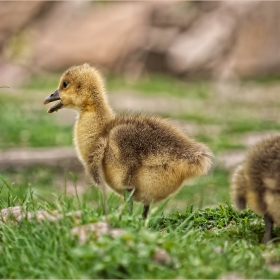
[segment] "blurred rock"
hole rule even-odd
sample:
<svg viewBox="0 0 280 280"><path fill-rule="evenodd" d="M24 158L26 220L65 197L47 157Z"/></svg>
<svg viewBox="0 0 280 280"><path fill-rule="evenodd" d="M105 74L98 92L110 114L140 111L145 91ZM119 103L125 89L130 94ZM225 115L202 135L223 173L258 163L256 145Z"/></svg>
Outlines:
<svg viewBox="0 0 280 280"><path fill-rule="evenodd" d="M21 85L31 77L31 74L29 70L22 66L14 63L1 62L0 60L0 87L2 86L6 86L11 88L17 86Z"/></svg>
<svg viewBox="0 0 280 280"><path fill-rule="evenodd" d="M71 234L75 236L78 236L79 243L82 244L86 243L90 238L92 236L99 238L103 235L106 234L112 237L112 238L116 238L126 233L126 231L122 229L111 229L109 224L105 222L94 222L96 223L91 223L75 227L71 229Z"/></svg>
<svg viewBox="0 0 280 280"><path fill-rule="evenodd" d="M263 1L257 2L251 1L251 5L241 2L240 5L244 6L244 9L239 17L238 28L235 33L235 42L232 46L228 59L223 66L224 69L229 68L231 73L235 73L242 77L251 77L265 75L272 75L280 72L280 55L279 51L280 45L280 38L278 35L280 32L280 19L279 15L280 11L280 2L269 2Z"/></svg>
<svg viewBox="0 0 280 280"><path fill-rule="evenodd" d="M179 29L184 30L188 28L199 14L200 12L200 7L195 2L187 1L180 1L172 2L170 1L160 2L160 5L154 6L152 7L152 11L150 17L150 24L152 27L165 28L175 27Z"/></svg>
<svg viewBox="0 0 280 280"><path fill-rule="evenodd" d="M101 68L111 71L124 73L136 78L148 72L161 72L188 77L210 77L237 80L241 77L253 77L261 75L277 74L280 70L280 40L278 35L280 30L280 2L262 1L200 1L104 2L75 1L65 2L48 2L42 1L0 2L0 83L10 83L18 81L18 85L28 78L30 74L47 71L63 70L71 65L82 63L86 61ZM25 65L17 69L15 65Z"/></svg>
<svg viewBox="0 0 280 280"><path fill-rule="evenodd" d="M25 219L26 219L29 221L35 221L39 222L46 221L57 222L66 216L66 217L70 217L75 220L78 219L80 219L82 216L82 211L80 210L74 211L72 212L68 212L64 214L58 212L60 211L56 210L50 211L43 210L39 210L35 212L24 212L15 219L19 222Z"/></svg>
<svg viewBox="0 0 280 280"><path fill-rule="evenodd" d="M225 274L219 277L218 279L223 280L243 280L247 278L245 278L241 275L235 272L231 272L226 274Z"/></svg>
<svg viewBox="0 0 280 280"><path fill-rule="evenodd" d="M50 211L43 210L39 210L34 212L30 212L26 211L26 207L24 206L12 206L14 207L10 207L2 209L1 208L0 215L0 219L2 219L2 222L8 223L15 222L20 222L25 219L29 221L35 221L39 222L46 221L56 222L66 216L66 217L70 217L75 220L76 219L80 219L82 216L82 211L80 210L65 213L64 215L58 212L60 211L56 210Z"/></svg>
<svg viewBox="0 0 280 280"><path fill-rule="evenodd" d="M167 58L170 69L177 74L187 73L191 71L211 70L215 65L216 60L220 59L226 49L231 41L231 36L236 24L230 13L225 13L224 9L218 9L199 18L190 29L178 36L167 52Z"/></svg>
<svg viewBox="0 0 280 280"><path fill-rule="evenodd" d="M134 49L144 45L147 25L147 10L150 6L139 2L135 3L120 2L112 4L100 5L79 1L77 2L59 2L54 10L49 14L47 19L38 27L33 26L34 32L34 58L33 63L40 67L51 70L59 69L83 62L88 62L111 69L114 69L127 53L129 53Z"/></svg>
<svg viewBox="0 0 280 280"><path fill-rule="evenodd" d="M0 19L1 17L0 26L0 50L1 50L5 41L9 36L23 27L39 14L39 12L43 10L46 6L51 5L47 2L43 1L0 1Z"/></svg>
<svg viewBox="0 0 280 280"><path fill-rule="evenodd" d="M155 27L151 27L147 36L147 41L148 43L146 49L145 70L153 72L169 72L168 67L166 63L166 58L165 60L166 53L172 43L177 37L179 33L179 29L177 27L161 28Z"/></svg>
<svg viewBox="0 0 280 280"><path fill-rule="evenodd" d="M222 1L197 1L193 4L195 4L195 7L196 5L198 9L204 12L208 12L214 9L215 9L219 8L217 7L223 4Z"/></svg>
<svg viewBox="0 0 280 280"><path fill-rule="evenodd" d="M2 209L1 208L0 215L0 219L4 222L14 221L16 219L20 216L22 212L26 211L26 207L22 206L12 206L14 207L10 207Z"/></svg>
<svg viewBox="0 0 280 280"><path fill-rule="evenodd" d="M31 74L28 67L20 65L13 58L14 53L20 53L22 48L27 47L21 42L11 42L15 35L21 32L27 25L36 20L39 15L49 7L53 5L49 2L45 1L0 1L0 19L1 17L0 26L0 86L7 86L12 87L21 85L30 78ZM12 45L16 48L14 50Z"/></svg>
<svg viewBox="0 0 280 280"><path fill-rule="evenodd" d="M170 255L163 249L160 249L158 248L152 258L154 262L164 265L170 263L171 259Z"/></svg>

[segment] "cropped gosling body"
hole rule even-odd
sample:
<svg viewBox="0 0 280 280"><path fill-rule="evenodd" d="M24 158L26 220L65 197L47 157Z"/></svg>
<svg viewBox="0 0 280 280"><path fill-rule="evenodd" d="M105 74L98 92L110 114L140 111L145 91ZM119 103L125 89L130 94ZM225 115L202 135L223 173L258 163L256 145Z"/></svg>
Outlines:
<svg viewBox="0 0 280 280"><path fill-rule="evenodd" d="M71 67L61 77L58 89L46 99L45 104L59 99L59 102L48 110L49 113L65 108L73 108L79 113L74 130L74 140L78 156L86 171L97 185L107 185L121 195L131 192L133 200L144 204L143 218L147 217L150 203L161 201L178 190L186 179L201 175L206 174L211 166L212 152L203 144L197 142L184 134L165 120L158 117L140 114L127 114L115 115L107 102L106 94L102 78L99 72L87 64Z"/></svg>
<svg viewBox="0 0 280 280"><path fill-rule="evenodd" d="M233 173L231 183L231 196L233 204L240 210L244 210L247 204L258 214L264 217L265 225L265 232L263 242L266 243L272 239L272 235L273 223L274 223L280 226L280 136L273 136L259 142L250 150L243 163L238 166Z"/></svg>

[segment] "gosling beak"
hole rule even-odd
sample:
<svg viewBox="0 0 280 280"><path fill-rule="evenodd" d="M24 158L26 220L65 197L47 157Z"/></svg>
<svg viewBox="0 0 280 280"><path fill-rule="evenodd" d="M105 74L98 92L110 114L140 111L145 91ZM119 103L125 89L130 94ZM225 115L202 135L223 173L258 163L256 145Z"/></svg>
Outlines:
<svg viewBox="0 0 280 280"><path fill-rule="evenodd" d="M59 92L58 88L57 90L44 100L44 104L47 104L56 100L60 100Z"/></svg>
<svg viewBox="0 0 280 280"><path fill-rule="evenodd" d="M47 104L54 101L59 100L60 100L59 91L58 88L57 90L44 100L44 104ZM55 105L50 108L49 108L47 112L49 113L53 113L53 112L57 111L63 107L63 103L60 101L59 102L55 104Z"/></svg>

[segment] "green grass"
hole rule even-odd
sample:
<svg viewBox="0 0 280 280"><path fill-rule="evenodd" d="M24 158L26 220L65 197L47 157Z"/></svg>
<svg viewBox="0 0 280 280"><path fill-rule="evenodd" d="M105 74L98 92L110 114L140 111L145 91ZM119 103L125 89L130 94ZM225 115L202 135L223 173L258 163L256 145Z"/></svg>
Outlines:
<svg viewBox="0 0 280 280"><path fill-rule="evenodd" d="M41 209L50 210L56 209L63 213L75 210L82 210L83 214L79 223L84 224L100 221L109 221L111 228L121 228L127 232L123 235L115 238L105 235L98 238L93 234L86 244L79 244L77 237L71 235L70 230L78 223L71 218L66 216L56 223L46 221L41 223L24 220L20 223L0 224L1 242L0 274L1 278L95 278L115 278L146 279L159 278L163 279L186 278L214 279L231 272L250 278L280 278L280 273L272 271L268 265L279 264L280 245L277 243L266 246L260 244L264 228L262 219L249 210L237 212L229 205L220 206L193 211L191 207L182 212L176 212L169 215L162 214L160 210L151 214L146 222L139 218L138 207L131 216L124 212L120 214L118 208L120 202L110 200L108 207L108 214L105 218L100 204L94 206L86 200L86 194L78 199L62 196L52 203L44 201L34 201L32 192L28 192L24 201L10 194L10 204L6 205L6 199L0 198L1 206L25 205L30 212ZM164 263L159 263L152 259L157 249L164 249L170 258ZM279 228L274 232L280 237Z"/></svg>
<svg viewBox="0 0 280 280"><path fill-rule="evenodd" d="M272 120L263 120L259 119L255 120L251 119L241 119L239 120L233 121L229 124L228 125L226 131L225 129L225 133L242 133L258 131L276 130L280 130L280 124L278 121Z"/></svg>
<svg viewBox="0 0 280 280"><path fill-rule="evenodd" d="M8 182L4 184L6 187L3 187L1 191L1 196L2 198L6 197L8 199L10 191L14 196L22 199L25 197L27 190L33 189L32 190L34 194L34 199L39 198L43 198L48 201L52 201L58 196L65 193L65 189L69 183L72 179L68 172L62 168L41 166L31 166L15 170L3 171L0 172L0 183L2 178L8 178ZM8 184L9 188L7 188Z"/></svg>
<svg viewBox="0 0 280 280"><path fill-rule="evenodd" d="M27 190L32 188L34 195L34 199L38 199L43 198L47 201L52 202L59 196L69 192L69 188L73 186L73 176L71 170L63 170L63 168L48 167L42 166L30 166L19 170L7 171L0 171L0 177L7 178L11 189L3 188L1 195L2 199L5 196L8 200L8 195L9 191L12 191L14 196L22 198L24 197ZM168 213L174 211L184 211L188 206L192 205L195 209L211 205L215 205L222 202L229 200L229 193L228 189L229 183L229 172L230 171L215 167L209 175L189 181L187 185L183 186L179 192L170 198L164 209L164 213ZM78 180L78 184L87 194L87 199L93 202L97 200L96 194L93 192L94 187L90 187L90 184L84 179L85 177L84 173L74 175ZM111 199L120 200L123 198L113 194ZM75 195L74 189L70 194Z"/></svg>
<svg viewBox="0 0 280 280"><path fill-rule="evenodd" d="M23 88L29 90L56 90L58 86L60 77L62 73L61 71L61 73L53 74L48 74L40 76L35 76L29 81L25 84Z"/></svg>
<svg viewBox="0 0 280 280"><path fill-rule="evenodd" d="M23 103L21 99L24 97L20 96L7 96L2 95L0 99L0 121L1 125L0 142L0 149L4 149L16 147L33 147L64 146L64 145L68 146L72 144L72 125L62 125L58 124L54 117L46 113L46 110L40 110L28 105L28 103Z"/></svg>
<svg viewBox="0 0 280 280"><path fill-rule="evenodd" d="M0 208L16 205L24 205L31 211L42 209L50 210L57 209L62 212L80 209L84 212L80 224L109 220L111 227L126 229L126 235L113 239L107 235L97 238L92 236L89 242L82 245L69 232L76 224L71 218L65 217L58 223L45 222L41 223L24 221L19 224L0 224L0 278L7 278L146 278L218 278L232 272L246 278L280 278L280 270L273 272L270 266L280 266L280 246L278 242L265 246L260 243L264 232L263 220L251 211L236 212L229 204L229 180L230 172L216 165L209 175L189 181L178 193L162 204L153 206L147 223L141 220L142 205L135 204L133 216L128 215L124 210L120 212L120 207L125 206L122 198L112 193L108 193L108 214L106 218L101 203L101 196L97 189L84 181L80 183L84 188L83 193L77 197L74 192L71 196L64 195L74 177L84 178L84 174L71 175L62 168L49 168L42 166L31 167L11 171L0 171ZM245 134L258 131L279 130L280 120L273 112L279 109L279 103L273 102L268 91L262 101L253 98L243 102L244 97L240 94L226 97L213 90L210 83L188 83L164 76L150 76L134 82L118 77L109 77L107 81L109 92L122 91L134 91L144 95L160 95L166 98L175 97L188 104L188 110L164 112L162 116L183 120L196 126L198 129L194 136L208 145L215 152L247 149L241 139ZM43 99L57 87L60 74L43 77L37 77L24 87L22 94L10 94L8 89L1 89L0 98L0 150L15 147L36 147L72 145L72 126L59 123L56 114L48 115L42 103ZM170 257L170 261L164 264L155 263L152 258L158 248L164 249ZM280 229L275 227L275 234L280 238ZM258 83L265 90L267 83Z"/></svg>
<svg viewBox="0 0 280 280"><path fill-rule="evenodd" d="M157 75L153 74L153 75L142 78L138 80L131 80L123 78L124 77L110 76L107 80L108 91L116 91L125 89L127 90L131 90L147 95L159 95L169 97L171 96L176 97L181 97L195 99L205 99L209 98L213 96L213 92L209 90L207 83L200 82L202 83L187 82L172 78L171 76Z"/></svg>
<svg viewBox="0 0 280 280"><path fill-rule="evenodd" d="M261 85L265 85L278 84L280 79L280 75L278 74L273 74L265 75L265 74L263 75L258 77L248 78L243 78L241 82L245 84L249 82L251 83L255 83Z"/></svg>

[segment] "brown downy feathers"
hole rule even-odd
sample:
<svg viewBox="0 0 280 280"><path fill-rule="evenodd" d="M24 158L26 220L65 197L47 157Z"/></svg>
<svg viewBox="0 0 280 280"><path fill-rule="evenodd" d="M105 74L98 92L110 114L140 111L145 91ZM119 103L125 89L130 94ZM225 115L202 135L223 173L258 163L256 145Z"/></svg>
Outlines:
<svg viewBox="0 0 280 280"><path fill-rule="evenodd" d="M172 125L168 121L155 116L140 114L127 114L115 115L108 104L103 80L99 72L87 64L69 68L61 77L58 89L46 99L45 104L59 99L57 104L49 109L49 113L64 108L71 108L77 110L79 114L74 128L74 140L78 156L88 173L95 183L102 186L107 185L119 194L123 194L125 190L133 190L133 200L141 202L145 205L162 200L178 190L187 179L207 173L211 166L212 153L206 145L197 142Z"/></svg>

